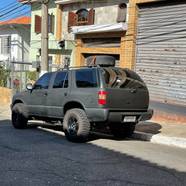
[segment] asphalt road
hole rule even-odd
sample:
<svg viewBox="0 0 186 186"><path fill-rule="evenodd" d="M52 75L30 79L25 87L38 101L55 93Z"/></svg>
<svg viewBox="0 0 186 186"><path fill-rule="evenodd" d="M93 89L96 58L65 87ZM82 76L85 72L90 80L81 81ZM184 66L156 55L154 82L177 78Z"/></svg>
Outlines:
<svg viewBox="0 0 186 186"><path fill-rule="evenodd" d="M155 185L182 186L186 185L186 150L182 149L159 145L146 142L131 140L116 141L114 139L101 136L102 139L96 139L95 136L87 143L83 144L79 144L68 142L64 136L41 130L37 128L31 128L24 130L17 130L12 127L9 120L0 121L0 186L9 185L27 186L54 185L70 186L77 185L98 185L102 186L107 185L113 186L122 185Z"/></svg>

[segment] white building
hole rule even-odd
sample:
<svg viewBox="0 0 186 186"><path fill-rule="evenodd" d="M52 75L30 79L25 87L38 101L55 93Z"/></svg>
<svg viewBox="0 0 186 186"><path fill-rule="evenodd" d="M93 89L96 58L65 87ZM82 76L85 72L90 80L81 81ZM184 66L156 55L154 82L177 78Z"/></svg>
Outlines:
<svg viewBox="0 0 186 186"><path fill-rule="evenodd" d="M29 58L30 38L30 17L20 17L18 18L17 18L1 22L0 23L0 64L8 67L10 63L10 61L21 62L29 62Z"/></svg>

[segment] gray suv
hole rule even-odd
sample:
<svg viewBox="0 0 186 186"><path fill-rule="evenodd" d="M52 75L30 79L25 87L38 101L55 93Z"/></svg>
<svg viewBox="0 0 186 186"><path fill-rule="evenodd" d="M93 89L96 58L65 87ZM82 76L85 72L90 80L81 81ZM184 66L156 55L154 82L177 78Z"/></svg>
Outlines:
<svg viewBox="0 0 186 186"><path fill-rule="evenodd" d="M67 139L71 141L83 141L87 140L90 131L100 126L104 129L109 128L113 135L120 138L131 136L135 128L135 125L140 121L148 120L152 117L153 111L148 109L149 103L149 92L143 80L134 72L128 69L124 69L112 66L105 65L101 66L96 64L85 67L77 68L68 68L58 71L44 74L34 85L28 84L26 91L16 94L13 98L11 107L12 109L12 123L15 128L19 129L26 128L28 120L37 119L49 122L61 121L61 123Z"/></svg>

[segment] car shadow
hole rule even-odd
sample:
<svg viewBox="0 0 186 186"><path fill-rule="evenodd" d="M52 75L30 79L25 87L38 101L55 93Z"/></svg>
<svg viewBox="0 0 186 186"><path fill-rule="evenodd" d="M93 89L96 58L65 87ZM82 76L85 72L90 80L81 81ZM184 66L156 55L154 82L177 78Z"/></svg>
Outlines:
<svg viewBox="0 0 186 186"><path fill-rule="evenodd" d="M132 138L117 138L112 135L108 130L105 132L97 130L92 130L94 131L91 131L89 136L87 140L87 142L89 142L100 139L107 139L119 141L128 140L136 140L136 139L137 138L130 137ZM135 132L141 132L151 134L153 135L161 133L161 131L160 131L162 127L160 124L152 122L141 122L140 124L136 125ZM50 129L56 131L63 132L62 125L58 125L41 122L34 121L29 121L27 129L33 129L38 127L40 126L43 128ZM9 123L12 121L8 120L4 120L0 121L1 124ZM141 139L137 139L138 140L140 140Z"/></svg>
<svg viewBox="0 0 186 186"><path fill-rule="evenodd" d="M89 142L100 139L107 139L119 141L128 140L135 140L137 139L132 137L130 138L117 138L113 136L109 130L108 130L105 132L102 131L104 130L94 130L92 131L91 131L89 136L87 140L87 142ZM160 129L163 127L160 124L152 122L141 122L140 124L136 125L135 132L141 132L151 134L153 135L161 133ZM41 123L34 122L30 121L32 122L29 122L28 128L35 128L39 126L43 127L41 128L50 129L56 131L63 132L63 130L62 125L48 124L47 122L47 124L43 122L44 123L39 122ZM138 140L140 140L139 138Z"/></svg>
<svg viewBox="0 0 186 186"><path fill-rule="evenodd" d="M49 124L43 123L39 123L39 124L35 122L29 122L28 128L32 129L33 128L42 127L44 129L48 129L59 132L63 132L63 128L62 125ZM107 132L107 133L95 131L91 131L89 136L87 140L87 142L96 140L101 139L113 139L113 140L115 139L114 136Z"/></svg>
<svg viewBox="0 0 186 186"><path fill-rule="evenodd" d="M90 131L90 133L86 141L78 141L78 143L80 143L89 142L101 139L106 139L118 141L122 141L135 140L132 138L127 138L129 137L123 138L117 138L111 134L108 130L105 132L102 131L104 130L92 130L94 131ZM30 128L42 127L42 129L49 129L53 131L59 132L63 132L62 126L57 125L41 124L42 125L34 124L30 124L29 123L28 128L32 129Z"/></svg>
<svg viewBox="0 0 186 186"><path fill-rule="evenodd" d="M141 132L146 133L151 135L155 135L161 133L162 126L158 123L152 122L142 122L136 125L134 133L137 132ZM119 141L136 140L143 141L145 141L139 138L134 138L134 136L123 138L118 138L114 137L108 130L105 134L104 132L92 131L89 137L88 141L93 141L99 139L109 139Z"/></svg>

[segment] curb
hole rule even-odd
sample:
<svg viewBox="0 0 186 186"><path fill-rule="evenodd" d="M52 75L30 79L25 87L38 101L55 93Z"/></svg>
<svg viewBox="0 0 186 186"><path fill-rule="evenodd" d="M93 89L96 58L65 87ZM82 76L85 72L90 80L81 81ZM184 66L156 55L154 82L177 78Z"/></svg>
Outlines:
<svg viewBox="0 0 186 186"><path fill-rule="evenodd" d="M182 138L166 136L159 134L154 134L156 135L148 133L140 132L135 131L133 135L134 140L135 139L139 139L145 141L149 141L153 143L161 144L166 145L173 146L181 148L185 148L186 150L186 138Z"/></svg>

